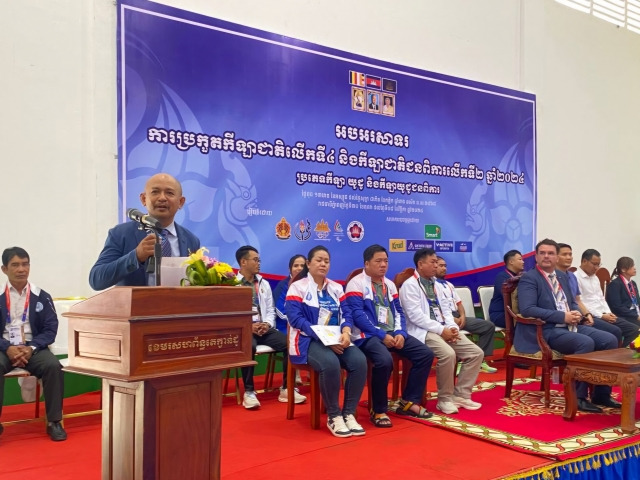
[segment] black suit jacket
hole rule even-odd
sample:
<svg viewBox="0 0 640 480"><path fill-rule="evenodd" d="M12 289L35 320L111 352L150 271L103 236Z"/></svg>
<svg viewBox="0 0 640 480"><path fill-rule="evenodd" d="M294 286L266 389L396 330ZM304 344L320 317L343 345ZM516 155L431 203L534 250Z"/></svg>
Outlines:
<svg viewBox="0 0 640 480"><path fill-rule="evenodd" d="M611 310L617 317L630 318L637 322L638 316L627 289L621 277L617 277L606 287L606 300ZM636 282L631 280L637 295L638 289Z"/></svg>

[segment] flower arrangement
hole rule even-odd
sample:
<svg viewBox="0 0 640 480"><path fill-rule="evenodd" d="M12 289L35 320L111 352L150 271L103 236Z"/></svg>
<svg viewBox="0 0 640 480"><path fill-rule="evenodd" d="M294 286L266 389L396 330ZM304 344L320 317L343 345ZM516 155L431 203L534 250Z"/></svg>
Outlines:
<svg viewBox="0 0 640 480"><path fill-rule="evenodd" d="M181 285L202 286L221 285L234 286L239 283L233 270L229 264L218 261L217 259L206 256L209 250L203 247L193 253L191 253L183 263L186 267L185 278L181 280Z"/></svg>
<svg viewBox="0 0 640 480"><path fill-rule="evenodd" d="M629 348L634 351L633 359L634 358L640 358L640 336L638 336L629 344Z"/></svg>

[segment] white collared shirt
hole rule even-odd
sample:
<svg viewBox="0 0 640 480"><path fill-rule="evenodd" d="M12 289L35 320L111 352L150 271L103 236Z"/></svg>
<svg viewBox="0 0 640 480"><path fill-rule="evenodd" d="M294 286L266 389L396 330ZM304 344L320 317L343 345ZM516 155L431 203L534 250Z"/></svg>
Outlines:
<svg viewBox="0 0 640 480"><path fill-rule="evenodd" d="M581 268L577 268L575 275L577 279L581 294L581 299L584 304L592 315L596 317L602 317L603 314L611 312L600 287L600 282L597 276L595 275L588 276Z"/></svg>
<svg viewBox="0 0 640 480"><path fill-rule="evenodd" d="M20 293L12 286L10 282L6 282L3 288L3 292L6 292L7 285L9 286L10 298L10 305L11 309L10 313L11 323L7 323L5 318L3 333L3 337L5 340L9 340L9 327L12 326L20 327L22 324L26 343L27 342L32 340L32 334L29 319L29 312L27 311L24 324L22 321L22 317L26 300L27 288L30 284L26 285ZM31 285L31 289L33 290L35 286Z"/></svg>

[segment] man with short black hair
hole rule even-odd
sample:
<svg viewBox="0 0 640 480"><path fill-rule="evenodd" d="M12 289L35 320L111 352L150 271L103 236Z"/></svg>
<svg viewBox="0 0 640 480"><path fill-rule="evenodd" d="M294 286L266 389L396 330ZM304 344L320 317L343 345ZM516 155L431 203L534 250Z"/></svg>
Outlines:
<svg viewBox="0 0 640 480"><path fill-rule="evenodd" d="M3 327L2 336L0 340L0 415L2 410L4 387L4 375L16 367L24 368L34 376L42 379L48 424L47 433L53 441L64 441L68 437L61 423L62 413L64 375L59 361L48 348L55 340L58 327L58 320L51 296L28 280L30 269L30 259L28 253L20 247L14 247L3 250L1 270L8 278L0 298L0 315ZM0 435L4 428L0 425Z"/></svg>
<svg viewBox="0 0 640 480"><path fill-rule="evenodd" d="M494 325L504 328L506 328L505 321L505 315L502 291L502 286L507 279L520 275L524 270L524 261L520 252L516 250L510 250L503 257L504 263L506 268L500 271L497 275L494 282L494 290L489 309L489 316Z"/></svg>
<svg viewBox="0 0 640 480"><path fill-rule="evenodd" d="M622 346L627 347L638 335L639 330L638 326L622 318L618 318L611 310L607 303L600 286L600 282L598 278L595 274L601 263L601 255L596 249L587 249L582 254L580 267L576 270L575 274L581 293L581 299L588 312L585 316L589 316L600 319L620 329L622 333Z"/></svg>
<svg viewBox="0 0 640 480"><path fill-rule="evenodd" d="M445 300L441 291L442 287L435 279L437 268L437 259L434 249L424 248L414 253L415 270L413 276L406 280L400 290L400 302L406 317L408 333L427 345L437 357L436 373L438 392L438 401L436 408L446 414L458 413L458 408L473 410L481 408L481 404L470 399L472 388L477 378L484 355L481 349L462 334L449 309L440 308ZM455 384L454 374L457 358L463 363Z"/></svg>
<svg viewBox="0 0 640 480"><path fill-rule="evenodd" d="M517 294L520 312L523 316L538 318L545 322L543 329L543 337L552 349L564 354L576 354L618 348L617 338L610 333L580 324L583 318L579 311L565 273L556 269L558 258L558 244L550 239L545 239L536 244L536 267L522 275L518 285ZM588 391L586 382L576 382L576 390L579 411L598 413L603 411L598 405L619 409L620 403L610 398L611 386L596 385L590 402L587 398ZM516 323L514 339L514 347L519 353L532 354L539 352L536 326Z"/></svg>
<svg viewBox="0 0 640 480"><path fill-rule="evenodd" d="M239 286L245 286L252 289L252 306L254 313L252 327L252 361L255 357L257 345L267 345L277 352L283 352L283 382L278 399L282 403L288 403L287 380L287 368L288 360L286 335L275 328L275 307L271 288L268 282L259 275L260 267L260 258L258 252L254 247L248 245L239 248L236 252L236 259L240 268L236 278L240 281ZM256 394L254 386L254 366L241 367L245 390L242 404L247 409L255 409L261 406ZM295 403L302 403L306 401L306 397L300 394L296 389L294 396Z"/></svg>
<svg viewBox="0 0 640 480"><path fill-rule="evenodd" d="M388 397L387 393L389 381L393 367L392 352L408 359L412 364L396 413L421 418L429 418L432 414L420 405L434 356L430 349L422 342L407 334L404 314L400 305L395 284L385 276L388 270L388 255L386 249L380 245L375 244L366 248L363 253L364 267L363 271L351 279L346 287L344 308L345 314L353 323L352 340L362 351L372 364L371 386L372 394L372 405L369 405L371 422L378 428L387 428L393 426L387 414Z"/></svg>
<svg viewBox="0 0 640 480"><path fill-rule="evenodd" d="M592 315L582 301L581 296L581 291L575 274L570 269L573 260L572 253L572 247L564 243L558 243L558 262L556 268L566 273L572 293L583 317L583 325L590 326L613 334L620 345L622 341L622 332L620 328L614 324Z"/></svg>
<svg viewBox="0 0 640 480"><path fill-rule="evenodd" d="M495 326L491 321L468 316L454 285L449 282L445 279L447 272L447 265L446 260L442 257L438 256L438 267L436 275L438 281L443 287L441 291L446 301L442 302L441 307L450 311L453 317L455 322L461 329L478 336L478 346L483 350L484 358L480 368L484 373L495 373L497 369L488 365L486 359L493 355L494 346Z"/></svg>

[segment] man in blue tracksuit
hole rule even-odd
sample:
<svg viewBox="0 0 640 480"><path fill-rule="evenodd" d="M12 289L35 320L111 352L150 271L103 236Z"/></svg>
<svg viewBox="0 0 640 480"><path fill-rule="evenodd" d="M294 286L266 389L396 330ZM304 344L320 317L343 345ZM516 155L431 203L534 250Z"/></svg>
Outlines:
<svg viewBox="0 0 640 480"><path fill-rule="evenodd" d="M372 364L371 387L372 391L371 420L376 427L386 428L391 427L391 422L387 414L387 388L393 365L391 351L413 362L397 413L422 418L429 418L432 414L420 405L433 359L433 353L425 344L407 334L404 315L398 300L398 294L395 284L385 277L388 267L388 257L386 249L379 245L373 245L364 250L364 271L353 278L346 286L345 314L353 320L352 340L363 352Z"/></svg>

